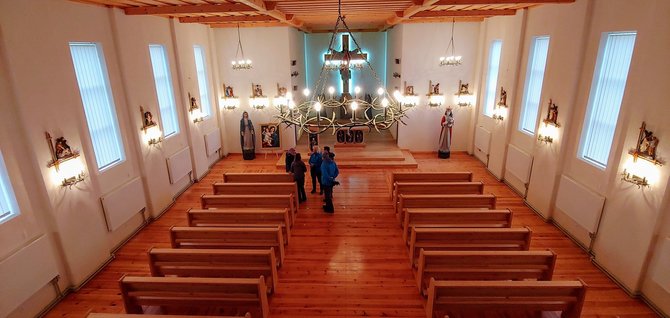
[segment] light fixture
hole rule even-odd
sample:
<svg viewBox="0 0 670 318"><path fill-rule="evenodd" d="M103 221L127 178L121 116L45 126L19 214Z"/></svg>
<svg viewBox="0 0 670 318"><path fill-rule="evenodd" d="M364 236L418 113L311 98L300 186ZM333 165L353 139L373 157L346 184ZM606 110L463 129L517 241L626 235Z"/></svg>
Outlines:
<svg viewBox="0 0 670 318"><path fill-rule="evenodd" d="M646 124L644 121L640 127L640 131L635 149L632 149L628 152L630 156L624 166L621 180L627 182L635 184L640 188L652 185L658 181L658 175L657 166L662 166L663 162L657 159L657 148L659 141L657 137L650 131L646 129Z"/></svg>
<svg viewBox="0 0 670 318"><path fill-rule="evenodd" d="M192 120L194 123L198 123L204 121L205 116L202 112L199 106L195 97L190 94L190 92L188 93L189 101L189 110L190 116Z"/></svg>
<svg viewBox="0 0 670 318"><path fill-rule="evenodd" d="M433 85L431 80L430 82L429 80L429 90L427 95L428 97L428 105L432 107L438 107L442 105L443 105L445 99L443 95L440 94L439 89L439 83L437 83Z"/></svg>
<svg viewBox="0 0 670 318"><path fill-rule="evenodd" d="M46 137L50 151L51 159L46 166L54 169L54 178L61 186L70 188L78 182L84 181L85 177L84 166L79 155L79 151L71 149L64 137L60 137L53 141L51 135L47 132L45 132Z"/></svg>
<svg viewBox="0 0 670 318"><path fill-rule="evenodd" d="M503 87L501 86L500 94L500 98L494 109L494 113L492 117L494 119L501 121L507 116L508 111L508 107L506 102L507 98L507 94Z"/></svg>
<svg viewBox="0 0 670 318"><path fill-rule="evenodd" d="M455 21L455 17L452 21L452 26L450 42L449 42L447 47L445 56L440 57L440 66L457 66L461 64L462 57L456 55L455 50L454 37Z"/></svg>
<svg viewBox="0 0 670 318"><path fill-rule="evenodd" d="M240 107L240 101L238 97L234 96L234 91L232 87L231 86L227 86L223 83L224 95L225 96L220 99L220 107L223 109L229 110L233 110Z"/></svg>
<svg viewBox="0 0 670 318"><path fill-rule="evenodd" d="M282 87L277 83L277 96L273 100L273 105L280 110L280 113L284 113L284 107L287 107L291 112L295 108L295 104L293 101L293 94L287 91L286 87Z"/></svg>
<svg viewBox="0 0 670 318"><path fill-rule="evenodd" d="M269 99L265 96L263 95L262 88L260 84L253 84L252 82L252 95L250 98L250 103L251 107L255 109L260 110L267 108L269 105Z"/></svg>
<svg viewBox="0 0 670 318"><path fill-rule="evenodd" d="M420 97L414 94L414 86L408 86L406 80L404 83L404 94L402 94L396 90L397 94L393 94L399 102L401 106L404 106L410 108L418 105L420 101Z"/></svg>
<svg viewBox="0 0 670 318"><path fill-rule="evenodd" d="M144 133L143 138L144 142L150 146L157 145L163 141L162 131L158 125L154 120L152 115L150 111L145 111L141 105L140 107L140 111L142 118L142 128L141 128Z"/></svg>
<svg viewBox="0 0 670 318"><path fill-rule="evenodd" d="M310 134L320 134L332 128L334 134L339 130L364 127L378 131L389 129L405 115L399 100L389 95L380 78L368 61L367 54L363 53L359 44L348 26L342 13L341 0L338 0L338 17L333 28L322 66L322 70L337 70L342 80L342 92L336 93L336 89L330 83L331 74L322 71L316 80L313 92L306 88L302 93L309 99L294 107L292 111L273 116L287 126L294 126ZM363 76L376 79L378 85L373 86L381 87L381 91L367 99L359 99L360 89L353 88L357 96L352 96L350 90L350 82L352 70L366 71L370 73ZM336 50L334 46L336 38L342 32L341 50ZM345 115L354 112L362 115L349 118ZM353 47L350 49L350 40Z"/></svg>
<svg viewBox="0 0 670 318"><path fill-rule="evenodd" d="M542 121L543 123L540 128L538 132L538 139L540 142L551 143L558 138L558 129L560 126L557 121L558 111L558 106L550 98L546 118Z"/></svg>
<svg viewBox="0 0 670 318"><path fill-rule="evenodd" d="M473 99L473 94L468 90L469 84L467 83L463 83L459 79L459 89L457 93L455 93L456 99L456 104L461 107L473 106L472 97Z"/></svg>
<svg viewBox="0 0 670 318"><path fill-rule="evenodd" d="M245 58L242 44L241 39L240 30L240 26L238 23L237 27L238 43L235 59L231 62L233 70L243 70L252 68L252 61Z"/></svg>

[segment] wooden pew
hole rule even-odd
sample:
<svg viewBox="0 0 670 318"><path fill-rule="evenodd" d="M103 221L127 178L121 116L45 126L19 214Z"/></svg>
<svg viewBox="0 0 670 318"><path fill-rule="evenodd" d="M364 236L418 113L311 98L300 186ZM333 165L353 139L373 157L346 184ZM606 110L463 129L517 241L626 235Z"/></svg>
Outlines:
<svg viewBox="0 0 670 318"><path fill-rule="evenodd" d="M252 318L251 314L247 312L244 316L203 316L181 315L151 315L139 314L105 313L91 313L87 315L87 318L207 318L242 318L240 317L248 318Z"/></svg>
<svg viewBox="0 0 670 318"><path fill-rule="evenodd" d="M140 314L144 312L142 306L160 306L164 309L212 309L224 308L228 310L235 310L240 313L250 312L255 316L265 318L269 316L269 309L267 295L267 288L263 277L251 279L247 278L217 278L151 277L135 277L123 276L119 282L125 308L128 314Z"/></svg>
<svg viewBox="0 0 670 318"><path fill-rule="evenodd" d="M247 227L242 228L238 227L174 227L170 228L170 240L172 248L207 249L265 249L274 248L278 267L282 264L284 259L284 243L281 228L277 227L257 227L253 228Z"/></svg>
<svg viewBox="0 0 670 318"><path fill-rule="evenodd" d="M226 183L278 183L295 182L292 174L286 173L234 173L228 172L223 174L223 182Z"/></svg>
<svg viewBox="0 0 670 318"><path fill-rule="evenodd" d="M244 195L253 194L257 195L274 194L292 194L295 200L296 207L299 203L298 201L297 184L294 182L284 182L270 183L266 182L262 183L224 183L218 182L213 184L213 194L218 195Z"/></svg>
<svg viewBox="0 0 670 318"><path fill-rule="evenodd" d="M275 227L279 225L282 229L285 245L289 243L291 235L291 224L288 209L254 209L240 208L238 209L212 210L190 209L187 213L188 226L193 227L261 227L270 226Z"/></svg>
<svg viewBox="0 0 670 318"><path fill-rule="evenodd" d="M398 182L472 182L472 172L392 172L390 183L392 192L395 191L395 184Z"/></svg>
<svg viewBox="0 0 670 318"><path fill-rule="evenodd" d="M562 311L561 318L579 318L583 307L587 285L581 281L438 281L431 279L428 290L428 299L426 307L426 313L428 318L451 316L458 317L463 313L467 318L473 315L480 315L496 313L496 317L507 317L513 314L548 311Z"/></svg>
<svg viewBox="0 0 670 318"><path fill-rule="evenodd" d="M251 278L264 277L268 295L276 289L278 279L275 253L273 248L263 250L215 249L186 249L152 248L148 253L150 271L153 277L177 276L182 277L208 277L231 278Z"/></svg>
<svg viewBox="0 0 670 318"><path fill-rule="evenodd" d="M206 194L201 196L201 205L202 209L232 208L278 208L282 209L287 208L291 212L289 216L292 224L294 223L297 208L293 195L208 195Z"/></svg>
<svg viewBox="0 0 670 318"><path fill-rule="evenodd" d="M394 191L393 192L393 197L394 207L397 208L398 196L402 194L483 194L484 186L483 182L480 181L476 182L396 182Z"/></svg>
<svg viewBox="0 0 670 318"><path fill-rule="evenodd" d="M467 251L527 251L530 245L532 232L528 227L520 228L502 228L498 229L494 228L489 229L475 228L427 228L413 227L411 233L409 252L410 262L413 266L417 265L420 250Z"/></svg>
<svg viewBox="0 0 670 318"><path fill-rule="evenodd" d="M557 255L552 251L430 251L426 251L422 249L419 254L417 277L417 284L421 292L425 295L431 278L438 280L547 280L552 279Z"/></svg>
<svg viewBox="0 0 670 318"><path fill-rule="evenodd" d="M495 209L496 203L496 196L492 194L475 194L453 195L421 195L401 194L399 197L397 212L399 222L403 223L405 209L412 208L470 208L491 209Z"/></svg>
<svg viewBox="0 0 670 318"><path fill-rule="evenodd" d="M469 209L437 209L411 208L405 210L403 225L403 239L408 245L412 226L425 227L456 228L507 228L511 227L513 214L509 209L495 210Z"/></svg>

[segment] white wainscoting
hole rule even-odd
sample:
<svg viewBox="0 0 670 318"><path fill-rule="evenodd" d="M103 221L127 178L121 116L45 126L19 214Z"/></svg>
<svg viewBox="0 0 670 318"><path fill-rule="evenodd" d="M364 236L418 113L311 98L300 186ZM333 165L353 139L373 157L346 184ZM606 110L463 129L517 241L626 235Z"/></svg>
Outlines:
<svg viewBox="0 0 670 318"><path fill-rule="evenodd" d="M141 179L137 177L101 197L101 201L106 220L107 226L110 232L114 231L147 206L145 194L142 185Z"/></svg>
<svg viewBox="0 0 670 318"><path fill-rule="evenodd" d="M591 242L590 234L594 233L597 229L598 225L603 209L605 201L605 197L597 193L568 177L564 175L561 178L556 201L554 217L555 221L582 244L586 247L590 246Z"/></svg>
<svg viewBox="0 0 670 318"><path fill-rule="evenodd" d="M507 153L505 169L505 181L525 197L527 190L527 186L530 179L533 161L533 157L519 148L511 144L510 143Z"/></svg>
<svg viewBox="0 0 670 318"><path fill-rule="evenodd" d="M188 175L192 172L192 165L189 147L186 147L167 158L167 162L169 178L172 185L179 181L184 177Z"/></svg>

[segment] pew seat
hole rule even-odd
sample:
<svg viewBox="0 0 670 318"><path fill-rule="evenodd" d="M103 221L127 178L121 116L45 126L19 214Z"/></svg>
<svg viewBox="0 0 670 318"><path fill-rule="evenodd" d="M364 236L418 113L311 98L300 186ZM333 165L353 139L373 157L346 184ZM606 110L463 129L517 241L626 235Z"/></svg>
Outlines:
<svg viewBox="0 0 670 318"><path fill-rule="evenodd" d="M291 235L291 226L288 209L252 209L241 208L237 209L211 210L191 209L186 213L189 227L238 227L281 226L285 244L289 243Z"/></svg>
<svg viewBox="0 0 670 318"><path fill-rule="evenodd" d="M496 196L491 194L470 194L452 195L404 194L400 194L397 206L397 213L398 219L401 224L404 220L404 215L405 209L412 208L468 208L491 209L495 209L496 205Z"/></svg>
<svg viewBox="0 0 670 318"><path fill-rule="evenodd" d="M288 173L236 173L228 172L223 174L223 182L226 183L278 183L295 182L293 175Z"/></svg>
<svg viewBox="0 0 670 318"><path fill-rule="evenodd" d="M393 192L393 201L396 209L399 198L397 197L402 194L484 194L484 182L478 181L476 182L395 182L395 189Z"/></svg>
<svg viewBox="0 0 670 318"><path fill-rule="evenodd" d="M472 209L440 209L418 208L405 209L403 227L403 239L408 245L411 232L411 228L415 226L420 227L468 228L507 228L511 227L513 213L507 209L492 210Z"/></svg>
<svg viewBox="0 0 670 318"><path fill-rule="evenodd" d="M294 182L273 182L243 183L231 183L217 182L213 184L213 194L218 195L244 195L253 194L255 195L292 194L294 198L296 206L299 204L298 199L297 184Z"/></svg>
<svg viewBox="0 0 670 318"><path fill-rule="evenodd" d="M284 195L210 195L206 194L201 196L201 209L207 209L230 208L268 208L289 209L290 213L289 214L291 225L294 223L297 210L294 198L292 194Z"/></svg>

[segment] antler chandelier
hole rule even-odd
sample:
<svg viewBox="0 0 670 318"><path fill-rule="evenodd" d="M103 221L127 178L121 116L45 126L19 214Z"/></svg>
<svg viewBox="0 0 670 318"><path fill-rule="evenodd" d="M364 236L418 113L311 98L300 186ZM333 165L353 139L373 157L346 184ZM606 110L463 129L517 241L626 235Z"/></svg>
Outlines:
<svg viewBox="0 0 670 318"><path fill-rule="evenodd" d="M294 126L306 132L319 134L331 129L334 135L338 130L365 127L379 131L390 129L397 121L406 124L402 120L406 112L397 98L392 97L384 87L382 82L354 37L346 22L341 10L341 0L338 0L338 16L318 79L312 92L306 87L303 93L307 100L299 105L290 103L285 107L279 106L280 114L274 116L288 126ZM360 88L356 87L354 97L349 92L349 82L352 70L369 70L379 86L374 97L368 94L364 96L359 96ZM335 93L334 87L330 86L326 89L329 71L339 71L343 81L343 93L338 97ZM335 39L338 33L343 33L342 51L338 51L334 47ZM349 37L353 40L354 48L349 50Z"/></svg>
<svg viewBox="0 0 670 318"><path fill-rule="evenodd" d="M453 19L452 24L451 37L447 47L445 56L440 57L440 66L457 66L461 64L462 57L456 55L455 50L454 35L455 23L455 19Z"/></svg>
<svg viewBox="0 0 670 318"><path fill-rule="evenodd" d="M245 59L244 52L241 40L240 30L240 26L238 23L237 27L238 43L235 59L231 62L233 70L240 70L251 69L252 67L252 61L249 59ZM241 59L239 59L239 56L241 52Z"/></svg>

